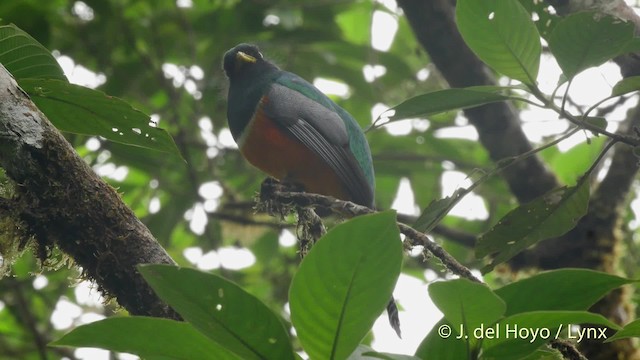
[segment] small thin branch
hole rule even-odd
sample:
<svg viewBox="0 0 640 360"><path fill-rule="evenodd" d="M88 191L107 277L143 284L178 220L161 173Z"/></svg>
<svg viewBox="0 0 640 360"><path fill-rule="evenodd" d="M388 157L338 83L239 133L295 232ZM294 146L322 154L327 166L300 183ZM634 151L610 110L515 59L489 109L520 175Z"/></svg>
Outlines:
<svg viewBox="0 0 640 360"><path fill-rule="evenodd" d="M415 246L420 245L422 246L442 262L452 273L475 282L482 283L479 279L474 276L468 268L461 264L439 245L429 239L427 235L418 231L407 225L402 223L398 223L400 230L407 238L411 245Z"/></svg>
<svg viewBox="0 0 640 360"><path fill-rule="evenodd" d="M604 135L615 141L624 143L633 146L640 146L640 137L618 134L609 132L599 127L584 120L584 116L576 116L564 109L564 107L560 107L553 101L549 99L536 87L530 87L531 92L550 109L577 126L588 130L594 133Z"/></svg>
<svg viewBox="0 0 640 360"><path fill-rule="evenodd" d="M236 223L241 225L252 226L262 226L272 228L277 230L281 230L285 228L290 227L286 224L279 223L275 222L255 220L244 216L226 213L227 212L215 212L209 213L207 215L209 219L213 219L227 221Z"/></svg>
<svg viewBox="0 0 640 360"><path fill-rule="evenodd" d="M484 173L479 179L475 181L467 188L458 188L450 198L451 198L446 207L441 211L440 215L432 220L431 224L439 222L447 214L468 194L472 192L476 188L490 177L495 175L514 165L527 159L541 151L555 145L571 136L582 129L575 127L567 132L563 135L548 143L516 156L503 159L497 162L496 167ZM428 224L426 228L430 227Z"/></svg>
<svg viewBox="0 0 640 360"><path fill-rule="evenodd" d="M441 236L454 243L459 244L466 247L473 248L477 239L477 236L471 233L457 229L452 228L441 224L437 224L429 233ZM398 214L397 218L399 222L408 223L414 223L418 218L418 217L411 215L402 214Z"/></svg>
<svg viewBox="0 0 640 360"><path fill-rule="evenodd" d="M355 204L349 201L340 200L333 197L310 193L283 191L285 188L282 184L275 182L265 182L262 187L261 196L261 200L303 208L314 207L322 207L330 209L334 213L349 218L374 213L375 211L367 207ZM470 270L460 263L436 243L430 240L427 235L416 230L405 224L397 222L400 232L406 236L408 243L412 246L422 246L440 260L448 270L457 275L475 282L482 282L472 274Z"/></svg>
<svg viewBox="0 0 640 360"><path fill-rule="evenodd" d="M587 360L587 358L579 352L579 350L571 343L567 341L563 340L554 340L549 343L550 347L555 349L559 351L563 356L563 358L570 360Z"/></svg>
<svg viewBox="0 0 640 360"><path fill-rule="evenodd" d="M486 65L475 56L465 43L457 29L455 19L455 2L448 0L415 1L409 0L396 0L402 10L418 41L429 55L429 59L449 85L454 88L482 85L498 85L498 82ZM499 102L465 110L464 112L470 123L477 129L480 143L486 148L490 157L494 161L512 157L531 150L532 146L523 132L516 108L509 102ZM502 173L511 191L520 203L526 203L559 186L557 179L540 158L533 156Z"/></svg>
<svg viewBox="0 0 640 360"><path fill-rule="evenodd" d="M598 166L607 153L617 142L617 140L613 139L611 139L604 147L601 151L598 156L587 171L585 172L584 176L591 176L592 174Z"/></svg>

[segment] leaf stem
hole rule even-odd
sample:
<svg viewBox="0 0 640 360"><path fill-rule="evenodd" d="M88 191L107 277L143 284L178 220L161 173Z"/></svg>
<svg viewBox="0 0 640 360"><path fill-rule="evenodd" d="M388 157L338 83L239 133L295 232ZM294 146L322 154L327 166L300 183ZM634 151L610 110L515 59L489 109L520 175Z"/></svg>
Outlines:
<svg viewBox="0 0 640 360"><path fill-rule="evenodd" d="M640 146L640 138L626 135L612 133L595 125L588 122L584 121L582 116L579 117L572 114L562 107L560 107L551 100L546 97L538 88L534 86L528 87L534 96L544 103L546 107L554 111L578 127L586 129L596 134L604 135L617 142L621 142L633 146Z"/></svg>

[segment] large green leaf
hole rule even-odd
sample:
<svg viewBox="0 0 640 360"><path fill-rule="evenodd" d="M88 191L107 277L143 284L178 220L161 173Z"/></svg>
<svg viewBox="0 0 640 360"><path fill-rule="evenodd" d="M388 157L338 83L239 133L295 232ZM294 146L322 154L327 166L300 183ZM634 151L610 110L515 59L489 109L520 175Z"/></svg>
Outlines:
<svg viewBox="0 0 640 360"><path fill-rule="evenodd" d="M78 327L50 344L54 346L89 347L97 347L114 351L131 353L147 359L154 358L191 360L196 359L240 359L196 330L188 323L165 319L145 317L113 317Z"/></svg>
<svg viewBox="0 0 640 360"><path fill-rule="evenodd" d="M141 273L157 294L198 330L219 344L243 359L259 359L292 360L294 356L287 331L279 318L262 302L233 283L218 276L191 269L165 265L144 265L139 268Z"/></svg>
<svg viewBox="0 0 640 360"><path fill-rule="evenodd" d="M601 325L619 330L619 326L601 315L583 311L534 311L516 314L503 319L493 326L494 330L492 336L484 338L482 345L483 355L490 359L520 359L525 356L532 353L543 344L556 339L571 338L578 340L579 335L573 332L572 325L584 324ZM596 338L600 332L596 332L592 337ZM586 340L582 337L581 341Z"/></svg>
<svg viewBox="0 0 640 360"><path fill-rule="evenodd" d="M464 339L474 344L476 340L473 335L474 329L492 324L501 318L505 312L506 308L505 302L495 294L484 284L475 283L467 279L457 279L450 281L433 283L428 288L430 296L434 303L443 313L448 322L453 325L454 331L460 335L464 336Z"/></svg>
<svg viewBox="0 0 640 360"><path fill-rule="evenodd" d="M507 285L494 291L499 296L507 303L507 310L506 315L511 315L523 312L541 310L586 310L611 290L634 281L606 273L585 269L561 269L540 273L533 276Z"/></svg>
<svg viewBox="0 0 640 360"><path fill-rule="evenodd" d="M413 97L390 109L394 111L393 115L388 117L391 121L410 118L423 117L434 114L448 111L469 108L489 103L501 101L516 97L501 94L499 90L505 90L508 88L500 88L492 87L488 89L483 89L483 87L474 87L470 88L458 88L439 90Z"/></svg>
<svg viewBox="0 0 640 360"><path fill-rule="evenodd" d="M490 271L496 265L509 259L528 247L540 241L562 235L574 227L577 222L587 211L589 196L589 186L588 177L584 176L576 186L559 188L513 210L505 216L493 227L487 232L479 237L476 246L476 256L480 258L489 255L495 256L491 263L481 270L484 272Z"/></svg>
<svg viewBox="0 0 640 360"><path fill-rule="evenodd" d="M517 0L458 0L456 8L456 21L461 34L466 43L479 58L497 71L509 77L531 85L535 84L539 68L541 51L540 36L529 14Z"/></svg>
<svg viewBox="0 0 640 360"><path fill-rule="evenodd" d="M401 268L402 248L393 210L358 217L335 227L316 243L302 262L292 281L289 296L292 322L295 327L302 346L312 359L345 359L351 354L369 330L388 302Z"/></svg>
<svg viewBox="0 0 640 360"><path fill-rule="evenodd" d="M353 353L349 356L347 360L404 360L419 360L419 358L413 356L407 355L387 353L382 353L374 351L373 349L365 345L359 345Z"/></svg>
<svg viewBox="0 0 640 360"><path fill-rule="evenodd" d="M629 44L632 42L634 34L634 25L630 22L625 22L616 18L593 12L580 12L569 15L556 25L549 38L549 46L564 74L567 78L571 78L581 71L590 67L597 66L616 56L628 51Z"/></svg>
<svg viewBox="0 0 640 360"><path fill-rule="evenodd" d="M467 359L471 358L469 353L471 349L468 346L468 342L462 339L457 333L456 329L447 321L443 318L435 325L421 343L414 354L420 358L426 360L436 359L441 360L452 360Z"/></svg>
<svg viewBox="0 0 640 360"><path fill-rule="evenodd" d="M67 80L61 68L49 50L23 31L12 24L10 25L0 26L0 62L16 79L33 78Z"/></svg>
<svg viewBox="0 0 640 360"><path fill-rule="evenodd" d="M116 142L172 153L179 155L179 151L170 135L163 129L149 126L149 117L122 100L108 95L103 92L72 84L59 80L35 79L24 79L19 81L19 85L28 93L33 101L38 107L59 130L73 133L100 136Z"/></svg>

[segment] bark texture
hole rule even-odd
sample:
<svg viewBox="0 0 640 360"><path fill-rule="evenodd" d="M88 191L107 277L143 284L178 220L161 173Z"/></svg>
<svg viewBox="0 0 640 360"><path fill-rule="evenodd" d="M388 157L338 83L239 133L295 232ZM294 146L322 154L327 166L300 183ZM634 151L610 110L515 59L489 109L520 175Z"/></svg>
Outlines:
<svg viewBox="0 0 640 360"><path fill-rule="evenodd" d="M4 67L0 65L0 165L16 185L13 197L4 201L4 209L20 219L41 249L49 249L55 245L71 257L87 277L94 280L105 295L116 299L118 303L132 314L172 318L178 318L177 314L159 299L136 270L137 264L152 263L174 264L173 260L157 242L146 227L122 201L116 190L100 179L88 165L83 161L60 133L37 108Z"/></svg>

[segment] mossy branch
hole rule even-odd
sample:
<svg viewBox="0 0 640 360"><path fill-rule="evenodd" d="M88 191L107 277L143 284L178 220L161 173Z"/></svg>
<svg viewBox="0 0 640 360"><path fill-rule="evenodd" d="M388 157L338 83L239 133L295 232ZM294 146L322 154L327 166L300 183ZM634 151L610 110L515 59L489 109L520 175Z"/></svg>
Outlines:
<svg viewBox="0 0 640 360"><path fill-rule="evenodd" d="M55 245L69 256L83 269L85 276L95 281L105 296L115 298L130 314L174 318L179 318L177 314L159 299L136 270L136 265L146 263L174 264L173 260L158 243L146 227L122 201L116 190L103 181L79 156L61 134L38 109L5 68L0 64L0 165L16 186L13 200L20 211L21 219L40 248L50 249Z"/></svg>

